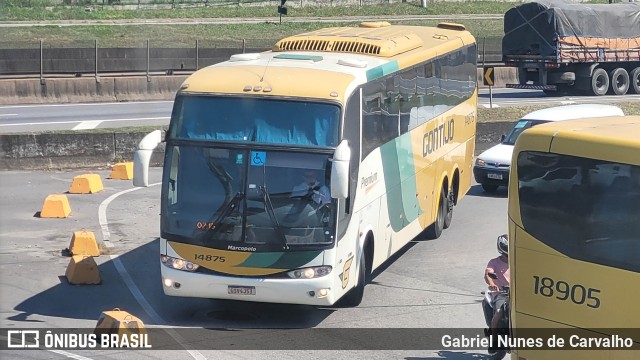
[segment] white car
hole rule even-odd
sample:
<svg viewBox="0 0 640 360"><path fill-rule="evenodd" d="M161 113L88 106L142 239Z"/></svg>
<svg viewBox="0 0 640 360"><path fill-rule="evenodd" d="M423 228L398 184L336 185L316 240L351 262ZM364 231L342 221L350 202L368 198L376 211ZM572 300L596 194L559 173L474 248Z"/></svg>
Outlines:
<svg viewBox="0 0 640 360"><path fill-rule="evenodd" d="M624 115L623 110L616 106L597 104L582 104L580 105L568 105L549 108L535 111L528 114L518 121L509 134L503 137L501 143L483 152L477 158L473 170L476 182L482 185L483 189L487 192L495 192L499 186L508 186L509 171L515 142L520 133L529 128L536 125L548 122L592 117L615 116L620 116Z"/></svg>

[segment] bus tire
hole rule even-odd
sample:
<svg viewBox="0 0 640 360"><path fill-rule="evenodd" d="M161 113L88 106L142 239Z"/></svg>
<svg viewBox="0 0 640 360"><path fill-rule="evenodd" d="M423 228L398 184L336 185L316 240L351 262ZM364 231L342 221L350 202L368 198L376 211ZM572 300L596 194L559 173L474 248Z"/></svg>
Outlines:
<svg viewBox="0 0 640 360"><path fill-rule="evenodd" d="M593 72L591 79L591 90L592 94L597 96L601 96L606 94L609 88L609 77L607 73L604 69L600 68L596 68Z"/></svg>
<svg viewBox="0 0 640 360"><path fill-rule="evenodd" d="M630 90L631 90L637 94L640 94L640 67L637 67L631 71L630 74Z"/></svg>
<svg viewBox="0 0 640 360"><path fill-rule="evenodd" d="M444 191L440 190L440 197L438 203L436 219L434 223L427 228L426 234L429 239L435 239L439 238L442 233L444 227L444 223L446 210L446 204L447 200Z"/></svg>
<svg viewBox="0 0 640 360"><path fill-rule="evenodd" d="M347 307L357 307L361 302L363 298L364 294L364 290L366 283L367 278L366 273L366 253L364 250L360 258L358 273L357 285L346 293L343 297L340 302L342 306Z"/></svg>
<svg viewBox="0 0 640 360"><path fill-rule="evenodd" d="M625 95L629 88L630 82L629 75L624 68L616 68L610 72L610 83L611 91L616 95Z"/></svg>
<svg viewBox="0 0 640 360"><path fill-rule="evenodd" d="M454 207L454 194L453 192L449 192L447 197L446 198L446 213L444 218L443 229L447 229L451 226Z"/></svg>

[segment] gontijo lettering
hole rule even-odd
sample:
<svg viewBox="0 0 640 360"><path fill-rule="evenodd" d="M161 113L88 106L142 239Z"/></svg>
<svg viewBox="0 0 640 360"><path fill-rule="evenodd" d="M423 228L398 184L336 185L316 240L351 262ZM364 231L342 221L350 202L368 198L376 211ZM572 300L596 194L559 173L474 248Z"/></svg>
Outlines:
<svg viewBox="0 0 640 360"><path fill-rule="evenodd" d="M433 129L424 134L423 139L423 156L425 157L435 151L442 146L448 143L453 140L454 134L454 126L455 122L453 118L451 118L445 123L438 125Z"/></svg>

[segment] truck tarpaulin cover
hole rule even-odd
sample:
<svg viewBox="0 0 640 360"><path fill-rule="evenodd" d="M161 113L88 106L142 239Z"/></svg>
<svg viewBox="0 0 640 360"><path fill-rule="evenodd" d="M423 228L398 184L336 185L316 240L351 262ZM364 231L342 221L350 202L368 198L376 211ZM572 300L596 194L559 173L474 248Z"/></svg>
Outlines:
<svg viewBox="0 0 640 360"><path fill-rule="evenodd" d="M522 4L507 11L504 17L503 55L527 55L556 56L557 45L571 45L595 48L620 49L635 49L640 48L640 3L587 4L573 3L561 0L541 0Z"/></svg>

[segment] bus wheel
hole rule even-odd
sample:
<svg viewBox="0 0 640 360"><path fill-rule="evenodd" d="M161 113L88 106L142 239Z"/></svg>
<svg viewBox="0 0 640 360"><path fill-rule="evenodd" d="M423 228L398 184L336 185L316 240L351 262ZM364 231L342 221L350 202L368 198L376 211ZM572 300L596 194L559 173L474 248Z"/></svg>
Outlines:
<svg viewBox="0 0 640 360"><path fill-rule="evenodd" d="M366 283L366 253L364 250L360 259L358 274L357 285L344 295L339 304L346 307L357 307L361 302L363 298L364 294L364 290Z"/></svg>
<svg viewBox="0 0 640 360"><path fill-rule="evenodd" d="M446 229L450 227L452 220L453 213L454 207L454 194L453 192L449 192L447 197L446 200L446 214L444 218L443 228Z"/></svg>
<svg viewBox="0 0 640 360"><path fill-rule="evenodd" d="M440 191L440 198L438 204L436 220L432 225L428 227L426 231L426 235L431 239L435 239L439 238L442 233L444 226L446 209L447 207L447 199L444 191Z"/></svg>

